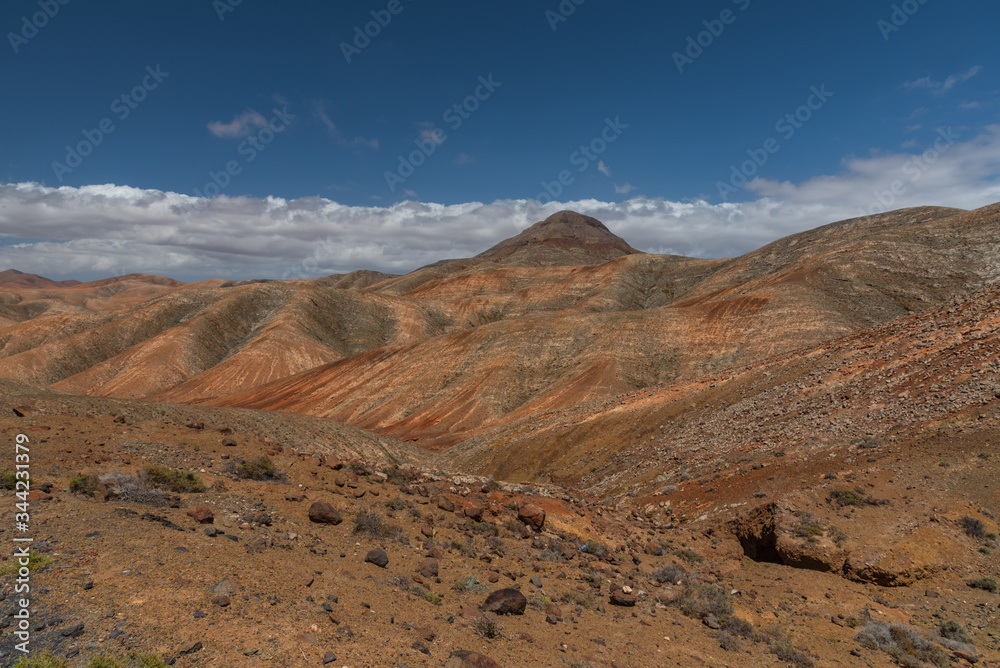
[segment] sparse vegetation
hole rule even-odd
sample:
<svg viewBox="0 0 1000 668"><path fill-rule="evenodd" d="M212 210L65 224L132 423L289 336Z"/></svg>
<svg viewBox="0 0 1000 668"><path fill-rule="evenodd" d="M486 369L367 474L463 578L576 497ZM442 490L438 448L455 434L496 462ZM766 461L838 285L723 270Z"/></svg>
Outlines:
<svg viewBox="0 0 1000 668"><path fill-rule="evenodd" d="M790 638L783 629L775 628L768 630L768 651L775 655L780 659L800 668L810 668L814 665L814 661L806 654L795 647Z"/></svg>
<svg viewBox="0 0 1000 668"><path fill-rule="evenodd" d="M35 551L29 551L27 568L33 572L53 562L53 558ZM20 562L18 558L14 558L0 565L0 576L13 575L17 574L21 566Z"/></svg>
<svg viewBox="0 0 1000 668"><path fill-rule="evenodd" d="M495 536L486 539L486 544L490 552L501 557L505 555L506 551L506 545L503 540Z"/></svg>
<svg viewBox="0 0 1000 668"><path fill-rule="evenodd" d="M591 539L589 539L582 544L581 548L581 552L587 553L595 556L602 557L607 554L607 549L601 542Z"/></svg>
<svg viewBox="0 0 1000 668"><path fill-rule="evenodd" d="M13 490L17 489L17 481L19 480L15 472L5 471L0 472L0 489L9 490ZM30 488L30 477L21 481L27 482Z"/></svg>
<svg viewBox="0 0 1000 668"><path fill-rule="evenodd" d="M385 502L386 507L390 510L395 511L399 511L407 509L409 506L407 502L400 498L395 498Z"/></svg>
<svg viewBox="0 0 1000 668"><path fill-rule="evenodd" d="M827 501L834 505L842 508L850 506L855 507L887 505L888 501L872 497L866 494L859 488L851 490L841 488L832 490L828 496Z"/></svg>
<svg viewBox="0 0 1000 668"><path fill-rule="evenodd" d="M714 616L721 624L726 624L733 614L733 609L729 589L713 584L693 583L686 586L681 595L674 602L686 616L701 620L710 614Z"/></svg>
<svg viewBox="0 0 1000 668"><path fill-rule="evenodd" d="M142 470L146 480L154 487L177 493L197 493L205 491L205 487L199 480L194 472L188 471L182 471L159 465L149 465Z"/></svg>
<svg viewBox="0 0 1000 668"><path fill-rule="evenodd" d="M369 508L364 508L355 516L353 534L360 535L376 540L390 539L400 542L408 542L405 532L401 528L387 524L382 516Z"/></svg>
<svg viewBox="0 0 1000 668"><path fill-rule="evenodd" d="M403 591L409 591L412 585L409 575L404 574L397 574L388 580L389 584L398 588Z"/></svg>
<svg viewBox="0 0 1000 668"><path fill-rule="evenodd" d="M116 471L101 477L99 481L104 484L116 499L123 502L137 503L157 507L169 505L162 490L152 486L148 481L135 475Z"/></svg>
<svg viewBox="0 0 1000 668"><path fill-rule="evenodd" d="M938 630L939 635L945 639L968 645L973 644L967 633L966 629L961 625L954 621L949 620L941 624Z"/></svg>
<svg viewBox="0 0 1000 668"><path fill-rule="evenodd" d="M528 600L528 605L537 610L544 611L548 605L554 602L546 596L536 595L529 599Z"/></svg>
<svg viewBox="0 0 1000 668"><path fill-rule="evenodd" d="M132 653L125 659L119 659L107 654L102 654L95 657L91 658L87 664L87 668L166 668L167 664L158 655L143 655Z"/></svg>
<svg viewBox="0 0 1000 668"><path fill-rule="evenodd" d="M453 589L462 592L479 592L484 591L488 588L480 583L474 575L470 574L457 579L453 585Z"/></svg>
<svg viewBox="0 0 1000 668"><path fill-rule="evenodd" d="M41 652L20 657L18 661L12 665L12 668L66 668L67 662L61 660L56 657L47 649Z"/></svg>
<svg viewBox="0 0 1000 668"><path fill-rule="evenodd" d="M435 605L442 605L444 598L443 596L430 591L427 591L422 594L423 598L429 602Z"/></svg>
<svg viewBox="0 0 1000 668"><path fill-rule="evenodd" d="M468 558L476 558L477 554L477 551L474 545L470 542L465 542L457 540L451 541L451 548L456 550L462 555Z"/></svg>
<svg viewBox="0 0 1000 668"><path fill-rule="evenodd" d="M656 581L662 584L676 584L687 579L687 573L685 569L679 565L669 564L658 569L652 573L652 578Z"/></svg>
<svg viewBox="0 0 1000 668"><path fill-rule="evenodd" d="M91 496L96 492L99 481L97 477L93 475L79 473L71 477L69 483L69 492L76 494Z"/></svg>
<svg viewBox="0 0 1000 668"><path fill-rule="evenodd" d="M674 551L674 555L680 559L690 564L695 564L704 561L704 557L701 555L689 549L679 549Z"/></svg>
<svg viewBox="0 0 1000 668"><path fill-rule="evenodd" d="M595 609L599 603L599 597L595 589L589 589L585 591L573 590L563 592L559 599L564 603L568 603L588 609Z"/></svg>
<svg viewBox="0 0 1000 668"><path fill-rule="evenodd" d="M489 612L485 612L482 616L477 618L472 621L471 626L476 633L485 638L490 639L496 639L502 637L504 626L501 624L498 616Z"/></svg>
<svg viewBox="0 0 1000 668"><path fill-rule="evenodd" d="M898 624L887 625L870 619L854 637L865 648L882 650L902 665L911 668L917 668L927 664L943 668L951 664L949 655L943 648L930 642L919 633L907 626Z"/></svg>
<svg viewBox="0 0 1000 668"><path fill-rule="evenodd" d="M287 482L287 477L284 473L277 470L272 460L265 455L251 461L239 460L232 460L223 468L223 472L234 475L238 478L251 480L266 481Z"/></svg>
<svg viewBox="0 0 1000 668"><path fill-rule="evenodd" d="M958 524L965 534L976 540L984 540L986 537L986 528L982 521L968 516L963 516L958 520Z"/></svg>
<svg viewBox="0 0 1000 668"><path fill-rule="evenodd" d="M997 593L998 587L995 579L983 577L985 578L979 578L968 581L967 584L971 588L984 590L993 593Z"/></svg>

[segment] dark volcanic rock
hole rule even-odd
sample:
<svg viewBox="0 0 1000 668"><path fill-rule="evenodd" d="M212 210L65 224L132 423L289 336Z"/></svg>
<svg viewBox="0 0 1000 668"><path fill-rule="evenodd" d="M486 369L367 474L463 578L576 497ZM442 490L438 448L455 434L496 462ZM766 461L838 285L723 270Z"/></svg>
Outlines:
<svg viewBox="0 0 1000 668"><path fill-rule="evenodd" d="M389 560L387 555L382 549L373 549L366 554L365 558L365 562L374 564L379 567L384 568L388 565Z"/></svg>
<svg viewBox="0 0 1000 668"><path fill-rule="evenodd" d="M527 603L525 596L520 592L515 589L506 588L494 591L487 598L481 607L483 611L490 612L500 615L519 615L523 614Z"/></svg>

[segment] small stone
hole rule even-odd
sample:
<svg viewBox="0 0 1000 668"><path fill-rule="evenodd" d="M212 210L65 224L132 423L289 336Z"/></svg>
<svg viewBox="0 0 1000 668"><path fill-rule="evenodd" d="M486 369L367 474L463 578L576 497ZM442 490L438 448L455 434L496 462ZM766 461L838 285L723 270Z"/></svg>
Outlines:
<svg viewBox="0 0 1000 668"><path fill-rule="evenodd" d="M389 560L387 555L382 549L373 549L366 554L364 562L371 563L381 568L385 568L388 564Z"/></svg>
<svg viewBox="0 0 1000 668"><path fill-rule="evenodd" d="M534 586L538 588L542 588L542 583L541 579L537 576L533 576L530 580L530 583Z"/></svg>
<svg viewBox="0 0 1000 668"><path fill-rule="evenodd" d="M338 660L337 659L337 655L332 652L326 652L323 657L322 662L324 666Z"/></svg>
<svg viewBox="0 0 1000 668"><path fill-rule="evenodd" d="M226 595L216 595L211 598L211 603L219 607L228 607L231 602L230 597Z"/></svg>
<svg viewBox="0 0 1000 668"><path fill-rule="evenodd" d="M438 560L431 558L420 561L417 566L416 572L425 577L437 577L439 573L439 565Z"/></svg>
<svg viewBox="0 0 1000 668"><path fill-rule="evenodd" d="M719 621L714 614L709 613L704 617L702 621L704 625L711 629L716 630L720 629L721 625Z"/></svg>
<svg viewBox="0 0 1000 668"><path fill-rule="evenodd" d="M64 637L73 637L73 638L81 636L83 634L85 626L83 623L78 623L60 631L60 635Z"/></svg>
<svg viewBox="0 0 1000 668"><path fill-rule="evenodd" d="M236 441L230 437L227 437L222 440L222 445L226 447L234 447L238 445L237 441Z"/></svg>
<svg viewBox="0 0 1000 668"><path fill-rule="evenodd" d="M89 590L93 589L94 583L91 581L89 581L83 585L83 589L85 590Z"/></svg>
<svg viewBox="0 0 1000 668"><path fill-rule="evenodd" d="M199 641L184 647L178 651L178 655L189 655L195 653L199 651L203 648L203 643Z"/></svg>
<svg viewBox="0 0 1000 668"><path fill-rule="evenodd" d="M209 593L213 595L218 595L231 596L236 594L237 590L237 585L232 579L226 578L209 589Z"/></svg>
<svg viewBox="0 0 1000 668"><path fill-rule="evenodd" d="M489 658L478 653L466 650L457 650L451 654L449 658L444 664L444 668L500 668L500 664Z"/></svg>
<svg viewBox="0 0 1000 668"><path fill-rule="evenodd" d="M201 610L196 610L193 614L194 619L198 619L203 618L207 616L207 615L208 614Z"/></svg>
<svg viewBox="0 0 1000 668"><path fill-rule="evenodd" d="M186 514L198 523L207 524L214 522L214 512L207 506L202 505L189 509Z"/></svg>
<svg viewBox="0 0 1000 668"><path fill-rule="evenodd" d="M624 607L630 607L635 606L637 600L635 595L623 591L622 589L616 588L611 590L610 599L611 604Z"/></svg>

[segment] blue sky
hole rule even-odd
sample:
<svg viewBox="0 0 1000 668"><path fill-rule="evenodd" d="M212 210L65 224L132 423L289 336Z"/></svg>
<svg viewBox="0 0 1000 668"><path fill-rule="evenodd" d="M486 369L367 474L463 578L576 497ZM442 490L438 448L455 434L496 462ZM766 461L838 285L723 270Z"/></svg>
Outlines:
<svg viewBox="0 0 1000 668"><path fill-rule="evenodd" d="M0 11L4 42L0 47L0 198L0 263L52 276L91 276L133 270L187 277L321 274L366 267L399 272L442 257L473 254L564 205L588 210L643 250L719 256L745 252L780 235L880 208L895 179L904 184L883 209L921 203L970 207L1000 200L995 155L1000 109L997 71L1000 6L993 2L904 2L727 0L665 3L556 0L472 3L405 0L342 3L185 0L170 3L9 0ZM936 144L943 150L929 164L911 162ZM365 27L375 37L354 39ZM315 258L320 243L330 252Z"/></svg>

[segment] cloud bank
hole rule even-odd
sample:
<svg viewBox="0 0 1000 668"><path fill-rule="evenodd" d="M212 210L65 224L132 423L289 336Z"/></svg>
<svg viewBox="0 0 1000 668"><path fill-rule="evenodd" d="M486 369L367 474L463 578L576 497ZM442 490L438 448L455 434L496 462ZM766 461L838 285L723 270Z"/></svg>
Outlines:
<svg viewBox="0 0 1000 668"><path fill-rule="evenodd" d="M638 196L619 203L591 199L543 205L534 200L504 200L447 205L408 201L385 207L348 206L323 198L199 198L182 194L112 185L51 188L34 183L0 184L0 269L13 268L50 277L87 279L133 272L168 275L179 279L312 277L364 268L400 274L441 259L472 256L565 207L597 218L639 250L707 257L731 257L753 250L777 238L835 221L897 208L929 204L971 209L1000 201L1000 126L992 126L977 136L960 130L943 131L911 152L846 158L839 173L795 183L757 179L744 186L748 201L715 204L702 200L679 202Z"/></svg>

